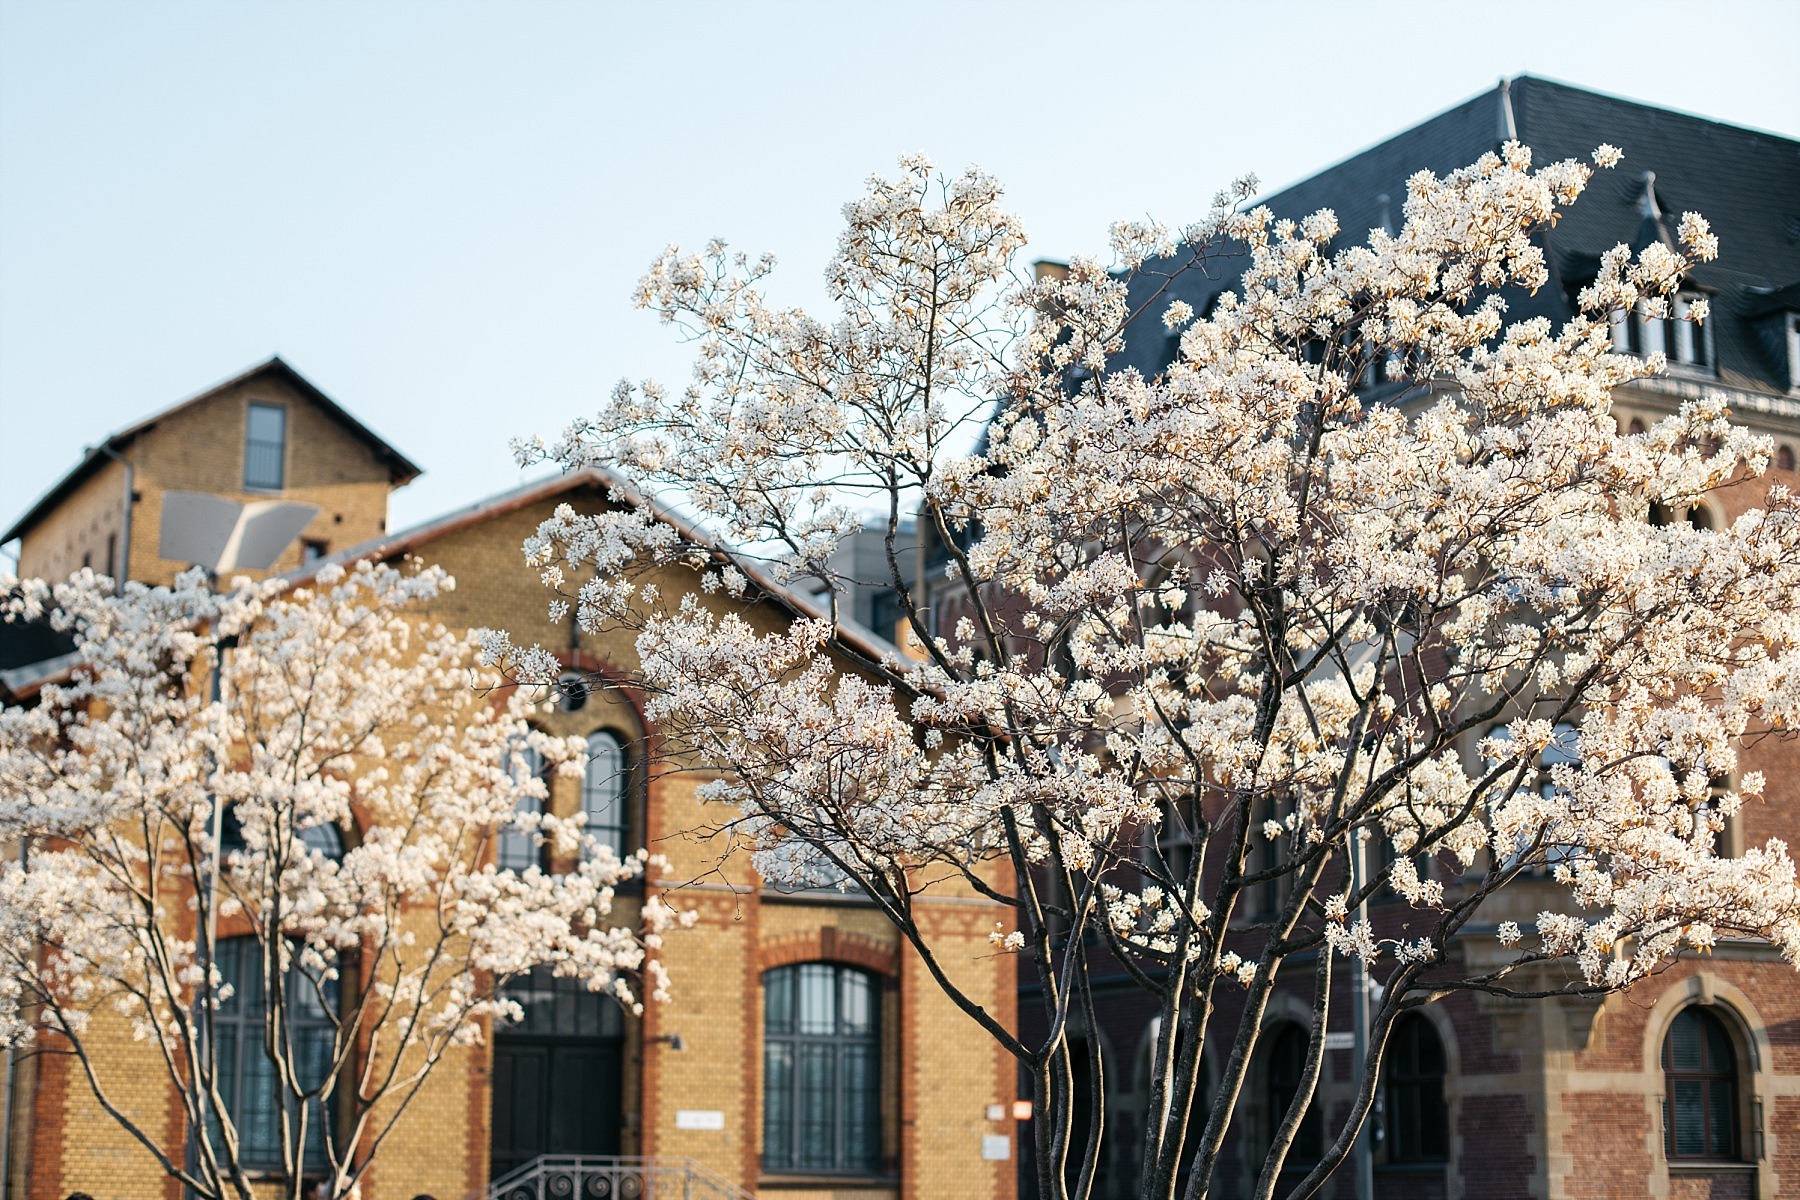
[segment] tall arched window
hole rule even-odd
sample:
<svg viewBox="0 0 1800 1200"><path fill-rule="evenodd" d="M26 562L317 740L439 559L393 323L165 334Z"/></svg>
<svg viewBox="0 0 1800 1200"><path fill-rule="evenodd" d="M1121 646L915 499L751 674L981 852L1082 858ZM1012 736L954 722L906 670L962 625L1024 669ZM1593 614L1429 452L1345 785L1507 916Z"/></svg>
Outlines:
<svg viewBox="0 0 1800 1200"><path fill-rule="evenodd" d="M1738 1119L1738 1076L1735 1052L1722 1021L1701 1007L1688 1007L1676 1016L1665 1038L1661 1057L1666 1084L1665 1121L1666 1152L1673 1159L1730 1160L1739 1156Z"/></svg>
<svg viewBox="0 0 1800 1200"><path fill-rule="evenodd" d="M1309 1040L1309 1031L1296 1024L1285 1024L1270 1041L1267 1080L1269 1111L1269 1142L1273 1143L1273 1136L1299 1092L1305 1069ZM1323 1155L1323 1125L1316 1094L1303 1117L1289 1151L1283 1170L1310 1167Z"/></svg>
<svg viewBox="0 0 1800 1200"><path fill-rule="evenodd" d="M628 822L628 779L625 749L619 738L609 731L600 730L587 737L587 758L582 791L582 810L586 816L586 833L602 845L609 846L619 857L624 855Z"/></svg>
<svg viewBox="0 0 1800 1200"><path fill-rule="evenodd" d="M808 963L774 969L764 974L765 1040L763 1168L768 1171L857 1174L875 1174L881 1162L879 990L875 977L854 968L827 963Z"/></svg>
<svg viewBox="0 0 1800 1200"><path fill-rule="evenodd" d="M533 865L542 866L542 851L540 838L533 830L510 824L500 831L497 853L497 865L502 869L522 871ZM507 767L517 778L532 779L544 775L544 764L541 756L535 748L523 743L507 749ZM520 791L515 800L515 811L520 814L536 815L542 811L542 801L537 797Z"/></svg>
<svg viewBox="0 0 1800 1200"><path fill-rule="evenodd" d="M1445 1058L1443 1046L1429 1018L1411 1013L1397 1021L1389 1042L1386 1094L1389 1162L1401 1163L1447 1162L1449 1149L1447 1112L1444 1098Z"/></svg>

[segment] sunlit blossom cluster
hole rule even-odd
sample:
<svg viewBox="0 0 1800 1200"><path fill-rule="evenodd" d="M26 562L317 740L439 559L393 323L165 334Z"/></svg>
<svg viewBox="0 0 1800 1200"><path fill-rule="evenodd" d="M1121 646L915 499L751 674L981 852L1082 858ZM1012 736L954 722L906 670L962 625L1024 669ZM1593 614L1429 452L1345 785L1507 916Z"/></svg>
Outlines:
<svg viewBox="0 0 1800 1200"><path fill-rule="evenodd" d="M634 631L655 719L724 776L710 794L740 809L739 831L769 879L862 888L926 951L908 906L922 879L952 878L1010 910L994 945L1033 956L1059 1038L1078 987L1084 929L1163 998L1166 1031L1222 983L1244 988L1246 1021L1263 1010L1286 958L1327 944L1383 971L1390 1005L1462 987L1530 991L1528 967L1563 960L1579 968L1574 988L1611 989L1727 936L1766 939L1800 962L1800 897L1787 847L1776 840L1723 858L1718 834L1763 781L1733 772L1743 737L1800 723L1800 506L1778 485L1725 529L1650 520L1730 484L1754 488L1771 452L1714 398L1693 399L1643 433L1621 432L1613 392L1663 366L1616 351L1610 324L1623 311L1663 315L1686 270L1719 252L1705 219L1687 213L1674 243L1607 252L1565 323L1508 319L1506 294L1553 286L1539 234L1580 197L1596 167L1508 146L1459 171L1409 179L1401 229L1343 230L1329 210L1294 221L1246 204L1253 181L1222 193L1208 219L1178 232L1150 221L1114 226L1112 262L1083 258L1029 280L1014 271L1023 232L982 172L945 180L916 159L854 203L828 276L839 314L819 319L765 300L768 262L671 250L650 269L637 298L695 339L701 363L683 394L631 384L553 443L520 443L521 459L616 466L633 490L605 513L558 512L526 549L589 628ZM870 653L837 613L770 632L734 609L766 597L721 562L843 593L830 553L868 513L891 531L912 514L938 554L933 577L913 584L893 553L883 578L911 620L918 656ZM1486 895L1514 885L1537 887L1546 907L1532 930L1500 924L1501 964L1470 974L1452 950ZM1204 315L1142 282L1228 260L1240 274ZM1115 365L1127 332L1159 324L1180 334L1175 359L1155 377ZM1362 901L1388 894L1430 918L1396 939L1354 915ZM688 503L714 539L677 538L645 517L641 496ZM684 563L716 590L673 603L649 589L647 568ZM549 660L496 634L487 658L530 676ZM1198 1049L1163 1041L1171 1088L1193 1089ZM1016 1052L1055 1079L1058 1041Z"/></svg>

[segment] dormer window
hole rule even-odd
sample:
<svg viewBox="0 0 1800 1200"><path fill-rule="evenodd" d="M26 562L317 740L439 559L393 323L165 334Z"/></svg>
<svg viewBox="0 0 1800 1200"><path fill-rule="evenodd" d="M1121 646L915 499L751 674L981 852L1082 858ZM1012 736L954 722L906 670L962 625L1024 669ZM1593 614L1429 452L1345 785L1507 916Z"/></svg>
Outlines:
<svg viewBox="0 0 1800 1200"><path fill-rule="evenodd" d="M1709 344L1709 327L1693 318L1697 306L1702 315L1707 308L1701 296L1694 292L1681 292L1671 301L1671 318L1665 322L1667 328L1669 347L1667 351L1670 361L1707 368L1712 362Z"/></svg>
<svg viewBox="0 0 1800 1200"><path fill-rule="evenodd" d="M284 487L285 434L285 408L275 405L250 403L247 410L244 470L244 486L246 490L278 491Z"/></svg>
<svg viewBox="0 0 1800 1200"><path fill-rule="evenodd" d="M1800 313L1787 313L1786 318L1785 338L1787 353L1789 387L1793 390L1800 390Z"/></svg>
<svg viewBox="0 0 1800 1200"><path fill-rule="evenodd" d="M1612 319L1613 346L1616 350L1645 358L1658 353L1664 354L1670 363L1709 369L1713 361L1709 327L1696 319L1696 313L1704 315L1707 304L1699 292L1685 290L1668 301L1668 315L1660 317L1647 316L1641 309L1615 312Z"/></svg>

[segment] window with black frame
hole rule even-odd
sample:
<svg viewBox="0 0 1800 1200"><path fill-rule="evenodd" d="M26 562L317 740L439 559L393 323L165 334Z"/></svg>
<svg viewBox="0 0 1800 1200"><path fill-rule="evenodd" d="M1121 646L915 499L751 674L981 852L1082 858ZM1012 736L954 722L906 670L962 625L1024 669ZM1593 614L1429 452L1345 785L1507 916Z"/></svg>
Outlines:
<svg viewBox="0 0 1800 1200"><path fill-rule="evenodd" d="M282 1168L282 1113L287 1110L290 1120L298 1120L297 1099L280 1082L277 1064L264 1049L266 1013L260 945L254 937L223 938L217 945L217 967L231 991L214 1015L215 1060L223 1103L238 1133L241 1163L249 1169L273 1170ZM286 1017L294 1051L294 1069L301 1090L310 1092L319 1088L329 1073L334 1047L334 1026L329 1012L337 1005L338 987L336 980L311 977L298 968L291 968L286 982ZM329 1096L312 1097L303 1164L309 1172L324 1167L326 1125L334 1118Z"/></svg>
<svg viewBox="0 0 1800 1200"><path fill-rule="evenodd" d="M881 1166L879 987L876 977L854 968L830 963L807 963L774 969L764 974L765 1042L763 1168L767 1172L875 1174Z"/></svg>
<svg viewBox="0 0 1800 1200"><path fill-rule="evenodd" d="M630 793L627 755L621 739L611 731L599 730L587 737L587 757L582 790L582 810L586 817L585 832L600 844L611 848L616 856L622 857L626 852Z"/></svg>
<svg viewBox="0 0 1800 1200"><path fill-rule="evenodd" d="M1282 1026L1271 1038L1266 1079L1269 1109L1268 1142L1273 1143L1275 1133L1298 1095L1303 1081L1310 1038L1309 1032L1300 1025L1290 1023ZM1310 1167L1322 1157L1324 1148L1323 1121L1316 1091L1313 1100L1308 1106L1292 1141L1284 1167L1288 1171Z"/></svg>
<svg viewBox="0 0 1800 1200"><path fill-rule="evenodd" d="M1667 1155L1672 1159L1729 1161L1739 1157L1737 1057L1723 1022L1700 1007L1688 1007L1675 1017L1663 1044L1662 1063L1666 1085L1664 1125Z"/></svg>
<svg viewBox="0 0 1800 1200"><path fill-rule="evenodd" d="M281 490L284 484L286 409L277 405L252 403L247 406L244 470L244 487L251 490Z"/></svg>
<svg viewBox="0 0 1800 1200"><path fill-rule="evenodd" d="M543 851L540 838L534 830L510 823L500 830L496 858L497 865L503 870L523 871L534 865L543 866ZM545 768L542 758L536 749L522 742L507 749L507 768L523 779L539 778L544 774ZM520 815L535 816L543 810L543 803L538 797L520 791L515 800L515 812Z"/></svg>
<svg viewBox="0 0 1800 1200"><path fill-rule="evenodd" d="M1444 1096L1446 1062L1443 1045L1429 1018L1412 1013L1397 1020L1387 1050L1386 1112L1387 1156L1390 1163L1442 1163L1448 1160L1449 1144L1447 1112Z"/></svg>

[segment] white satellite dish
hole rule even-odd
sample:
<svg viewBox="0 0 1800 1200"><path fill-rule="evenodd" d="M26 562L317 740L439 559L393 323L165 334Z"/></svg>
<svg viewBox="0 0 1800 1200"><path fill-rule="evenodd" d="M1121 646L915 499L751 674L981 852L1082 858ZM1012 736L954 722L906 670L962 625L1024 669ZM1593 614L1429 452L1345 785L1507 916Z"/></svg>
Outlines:
<svg viewBox="0 0 1800 1200"><path fill-rule="evenodd" d="M238 570L267 570L321 510L314 504L278 501L239 502L211 494L173 491L163 494L158 554L164 559L200 565L216 575Z"/></svg>

